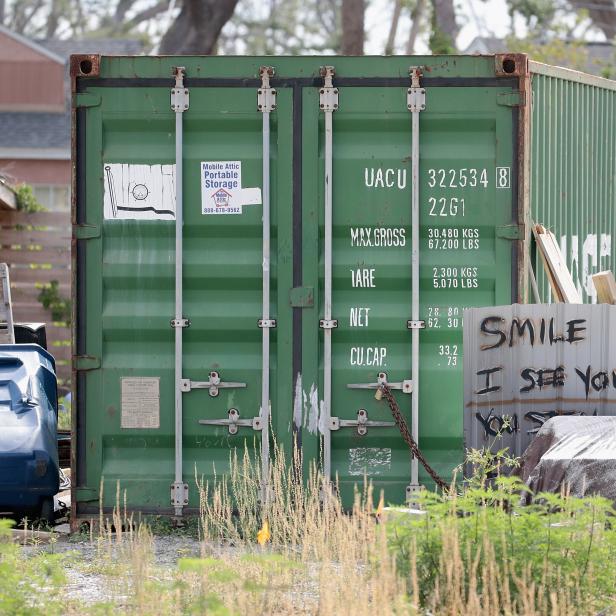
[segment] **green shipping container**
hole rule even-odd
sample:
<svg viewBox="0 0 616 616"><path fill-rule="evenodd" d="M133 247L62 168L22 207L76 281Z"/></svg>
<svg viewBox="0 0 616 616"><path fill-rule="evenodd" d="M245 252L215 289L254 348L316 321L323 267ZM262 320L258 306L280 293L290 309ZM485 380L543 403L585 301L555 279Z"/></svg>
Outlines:
<svg viewBox="0 0 616 616"><path fill-rule="evenodd" d="M614 265L616 145L615 141L616 83L529 62L524 54L492 56L239 58L223 57L73 57L74 254L74 365L73 520L98 513L100 483L104 482L104 508L113 506L118 481L133 510L181 515L198 510L195 474L208 480L225 473L234 447L262 453L265 471L274 441L288 451L301 447L305 475L313 461L337 484L347 506L366 475L390 502L400 502L419 485L431 485L428 475L412 460L385 401L374 398L379 381L386 380L430 464L447 479L463 457L462 309L471 306L498 305L527 300L530 220L550 225L561 240L582 288L589 291L587 275Z"/></svg>

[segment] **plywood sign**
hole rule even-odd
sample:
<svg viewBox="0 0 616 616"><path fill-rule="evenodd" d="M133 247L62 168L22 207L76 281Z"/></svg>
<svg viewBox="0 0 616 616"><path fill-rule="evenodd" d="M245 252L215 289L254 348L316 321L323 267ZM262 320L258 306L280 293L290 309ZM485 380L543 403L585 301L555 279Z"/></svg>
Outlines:
<svg viewBox="0 0 616 616"><path fill-rule="evenodd" d="M616 333L616 306L606 305L558 304L514 305L468 309L464 311L464 434L466 448L479 448L492 444L496 448L509 447L512 454L520 455L545 421L556 415L616 415L616 345L610 343Z"/></svg>

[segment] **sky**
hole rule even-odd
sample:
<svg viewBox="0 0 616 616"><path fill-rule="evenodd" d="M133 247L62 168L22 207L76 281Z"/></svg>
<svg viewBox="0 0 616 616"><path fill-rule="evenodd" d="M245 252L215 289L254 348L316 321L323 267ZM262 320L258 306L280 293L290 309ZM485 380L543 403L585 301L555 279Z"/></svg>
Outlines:
<svg viewBox="0 0 616 616"><path fill-rule="evenodd" d="M473 39L479 35L494 35L498 37L504 37L509 33L510 23L505 0L460 0L456 2L458 21L462 26L458 40L458 46L460 50L466 49ZM369 3L366 15L365 24L367 35L365 50L367 54L382 54L384 43L387 37L391 20L393 2L389 0L373 0ZM396 43L397 51L403 51L410 25L408 11L401 18ZM429 51L424 40L415 52L422 53Z"/></svg>

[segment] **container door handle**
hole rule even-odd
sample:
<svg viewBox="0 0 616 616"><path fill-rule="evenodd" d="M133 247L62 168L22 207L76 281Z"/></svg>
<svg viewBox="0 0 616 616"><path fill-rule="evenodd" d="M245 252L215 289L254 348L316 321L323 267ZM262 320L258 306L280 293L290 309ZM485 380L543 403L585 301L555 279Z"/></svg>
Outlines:
<svg viewBox="0 0 616 616"><path fill-rule="evenodd" d="M390 383L387 379L387 373L381 371L377 376L377 381L370 383L355 383L347 384L347 389L362 389L377 390L377 395L380 391L380 386L384 383L390 389L400 390L404 393L409 394L412 392L413 386L412 380L408 379L403 381Z"/></svg>

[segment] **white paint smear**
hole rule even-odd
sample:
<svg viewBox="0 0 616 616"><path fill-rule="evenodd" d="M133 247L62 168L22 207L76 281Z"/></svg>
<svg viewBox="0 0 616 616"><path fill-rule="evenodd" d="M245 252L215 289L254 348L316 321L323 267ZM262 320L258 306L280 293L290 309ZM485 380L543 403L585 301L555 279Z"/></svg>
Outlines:
<svg viewBox="0 0 616 616"><path fill-rule="evenodd" d="M391 469L391 460L392 450L389 448L351 448L348 454L349 463L348 470L349 475L356 476L363 476L365 475L369 477L386 473Z"/></svg>
<svg viewBox="0 0 616 616"><path fill-rule="evenodd" d="M316 434L318 429L319 421L319 408L318 391L314 383L311 386L309 394L309 401L310 407L308 417L308 423L307 427L308 431L312 434Z"/></svg>
<svg viewBox="0 0 616 616"><path fill-rule="evenodd" d="M294 406L293 417L295 426L298 430L302 427L303 407L302 382L302 378L301 373L298 373L296 381L295 393L294 400Z"/></svg>
<svg viewBox="0 0 616 616"><path fill-rule="evenodd" d="M104 186L103 207L105 220L175 220L176 207L175 198L175 164L157 164L153 165L121 163L104 163L103 168L103 180Z"/></svg>

